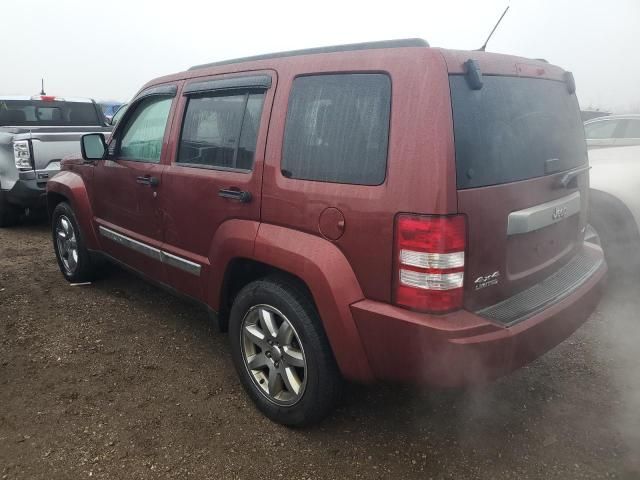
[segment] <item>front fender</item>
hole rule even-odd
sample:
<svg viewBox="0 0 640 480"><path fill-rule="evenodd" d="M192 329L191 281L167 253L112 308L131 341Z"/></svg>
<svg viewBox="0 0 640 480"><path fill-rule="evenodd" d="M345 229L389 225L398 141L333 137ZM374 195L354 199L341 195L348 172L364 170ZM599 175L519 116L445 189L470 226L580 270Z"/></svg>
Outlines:
<svg viewBox="0 0 640 480"><path fill-rule="evenodd" d="M83 178L77 173L70 171L62 171L56 175L47 182L47 201L49 205L55 195L60 195L67 199L73 209L80 227L86 247L91 250L99 250L99 244L94 226L92 209L87 189ZM51 205L47 206L50 210Z"/></svg>
<svg viewBox="0 0 640 480"><path fill-rule="evenodd" d="M305 282L312 294L341 372L348 379L363 382L373 381L374 377L368 362L364 348L350 309L350 305L365 298L355 275L348 261L336 245L320 237L270 224L261 224L256 238L253 259L278 268L300 278Z"/></svg>

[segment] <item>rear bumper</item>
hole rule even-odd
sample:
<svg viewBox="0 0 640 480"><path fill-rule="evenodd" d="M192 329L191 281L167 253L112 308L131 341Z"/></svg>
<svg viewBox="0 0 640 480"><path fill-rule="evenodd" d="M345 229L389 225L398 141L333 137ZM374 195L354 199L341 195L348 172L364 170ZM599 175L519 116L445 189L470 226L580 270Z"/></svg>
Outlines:
<svg viewBox="0 0 640 480"><path fill-rule="evenodd" d="M568 295L526 319L509 327L471 312L459 311L448 315L434 316L413 312L388 304L367 300L355 303L351 307L367 356L375 377L379 380L429 384L434 386L451 387L482 383L498 378L531 362L564 340L587 320L599 302L607 269L603 260L596 271ZM602 255L602 251L596 246L585 245L585 248L597 250L597 254Z"/></svg>

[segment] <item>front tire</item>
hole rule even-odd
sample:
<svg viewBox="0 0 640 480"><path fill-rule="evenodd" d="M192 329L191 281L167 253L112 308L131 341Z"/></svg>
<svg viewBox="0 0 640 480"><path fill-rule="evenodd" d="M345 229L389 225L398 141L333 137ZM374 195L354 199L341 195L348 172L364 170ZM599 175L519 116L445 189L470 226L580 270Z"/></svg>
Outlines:
<svg viewBox="0 0 640 480"><path fill-rule="evenodd" d="M89 252L86 248L82 236L75 214L69 204L65 202L61 202L55 208L52 215L52 232L54 249L59 267L66 280L72 283L79 283L91 281L94 277L95 269Z"/></svg>
<svg viewBox="0 0 640 480"><path fill-rule="evenodd" d="M230 314L229 330L232 358L243 387L261 412L273 421L289 426L303 426L316 423L326 416L336 403L341 392L342 380L317 312L310 295L293 281L280 277L271 277L247 284L235 298Z"/></svg>

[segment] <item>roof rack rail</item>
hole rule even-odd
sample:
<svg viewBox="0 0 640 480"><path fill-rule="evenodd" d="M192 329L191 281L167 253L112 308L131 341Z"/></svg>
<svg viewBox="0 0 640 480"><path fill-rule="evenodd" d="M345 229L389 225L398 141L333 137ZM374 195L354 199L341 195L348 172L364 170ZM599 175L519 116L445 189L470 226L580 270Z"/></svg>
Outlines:
<svg viewBox="0 0 640 480"><path fill-rule="evenodd" d="M216 66L253 61L305 55L340 52L362 50L392 48L413 47L429 47L428 41L418 38L405 39L369 42L339 45L288 51L266 54L233 59L192 66L189 70L193 70Z"/></svg>

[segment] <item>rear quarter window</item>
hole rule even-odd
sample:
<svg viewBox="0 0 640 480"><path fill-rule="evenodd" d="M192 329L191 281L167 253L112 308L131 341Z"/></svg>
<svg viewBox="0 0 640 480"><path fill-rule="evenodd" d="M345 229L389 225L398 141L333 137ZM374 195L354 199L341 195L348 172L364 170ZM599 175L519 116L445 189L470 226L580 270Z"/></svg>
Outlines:
<svg viewBox="0 0 640 480"><path fill-rule="evenodd" d="M386 74L334 74L298 77L293 82L287 115L282 162L282 174L289 178L339 183L367 185L378 185L384 182L386 170L391 94L391 80Z"/></svg>

